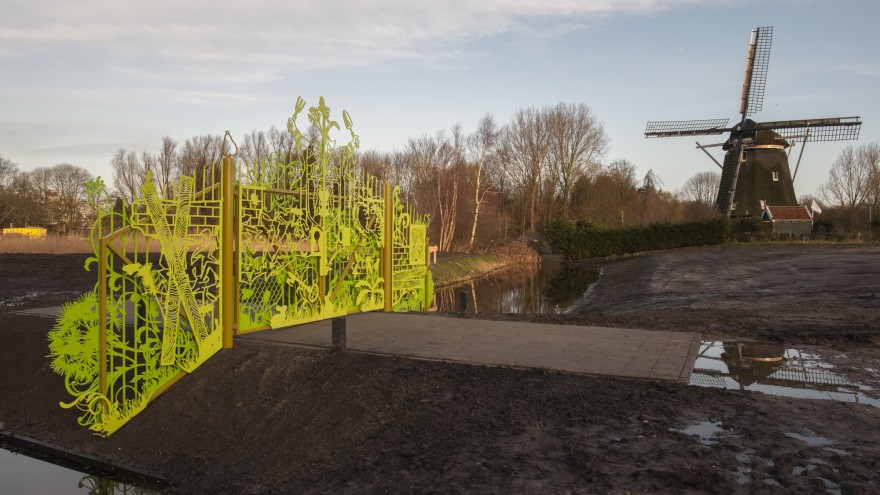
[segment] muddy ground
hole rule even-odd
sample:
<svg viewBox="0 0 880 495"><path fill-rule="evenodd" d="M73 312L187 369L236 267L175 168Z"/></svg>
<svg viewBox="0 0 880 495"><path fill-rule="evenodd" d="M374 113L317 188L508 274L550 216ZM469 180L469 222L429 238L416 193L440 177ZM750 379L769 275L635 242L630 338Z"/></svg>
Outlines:
<svg viewBox="0 0 880 495"><path fill-rule="evenodd" d="M75 423L77 414L56 404L68 399L60 377L49 370L45 337L52 320L13 313L20 309L56 305L93 286L93 276L82 270L83 255L0 255L0 428L158 475L169 480L171 493L880 493L880 408L859 404L790 398L669 383L433 362L239 341L180 382L109 439L97 438ZM602 264L603 276L574 313L545 320L645 328L695 330L712 339L758 339L795 344L823 356L868 385L880 386L875 369L880 371L880 246L775 245L692 249L657 253ZM690 433L697 424L713 433L705 439Z"/></svg>

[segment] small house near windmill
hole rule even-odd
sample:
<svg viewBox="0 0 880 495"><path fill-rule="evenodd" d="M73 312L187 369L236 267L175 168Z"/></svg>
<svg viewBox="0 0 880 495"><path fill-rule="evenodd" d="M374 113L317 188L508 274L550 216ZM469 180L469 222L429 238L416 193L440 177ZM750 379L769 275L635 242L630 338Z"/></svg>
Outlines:
<svg viewBox="0 0 880 495"><path fill-rule="evenodd" d="M769 224L770 230L773 234L777 234L799 236L810 235L812 231L812 218L809 210L806 205L792 206L775 206L765 205L763 211L762 219L765 224Z"/></svg>

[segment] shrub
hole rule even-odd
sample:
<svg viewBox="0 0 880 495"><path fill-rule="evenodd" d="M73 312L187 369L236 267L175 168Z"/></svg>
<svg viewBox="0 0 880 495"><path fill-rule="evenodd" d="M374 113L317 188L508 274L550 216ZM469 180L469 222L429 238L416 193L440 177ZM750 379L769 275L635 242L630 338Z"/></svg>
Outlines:
<svg viewBox="0 0 880 495"><path fill-rule="evenodd" d="M662 223L616 230L601 230L587 222L575 222L566 218L550 221L546 229L547 238L552 247L568 259L572 260L628 254L644 251L694 246L720 244L726 242L728 235L728 220L719 218L674 224Z"/></svg>

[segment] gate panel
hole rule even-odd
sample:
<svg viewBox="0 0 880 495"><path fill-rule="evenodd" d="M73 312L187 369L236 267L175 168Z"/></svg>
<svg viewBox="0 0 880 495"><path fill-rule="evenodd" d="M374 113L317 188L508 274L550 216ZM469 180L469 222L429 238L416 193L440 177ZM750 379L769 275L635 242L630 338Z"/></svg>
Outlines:
<svg viewBox="0 0 880 495"><path fill-rule="evenodd" d="M399 186L393 189L392 206L393 246L392 255L392 307L394 312L424 311L431 306L433 295L433 284L427 262L428 241L427 236L427 215L419 215L413 212L411 208L401 202Z"/></svg>
<svg viewBox="0 0 880 495"><path fill-rule="evenodd" d="M49 335L52 368L64 376L67 389L76 399L62 407L78 407L83 413L78 422L103 435L109 435L145 407L154 396L186 372L190 372L221 348L222 338L218 305L220 278L218 242L221 227L219 187L213 186L197 193L195 176L178 179L171 199L162 199L148 175L141 197L135 200L128 211L114 211L101 179L89 184L89 199L98 214L89 239L96 255L88 261L86 267L97 265L98 283L95 290L62 307L58 322ZM212 177L202 176L200 183L211 182Z"/></svg>
<svg viewBox="0 0 880 495"><path fill-rule="evenodd" d="M309 141L295 126L296 114L290 128L297 145L291 153L276 153L265 162L247 167L242 171L238 197L239 254L238 258L240 295L237 331L243 333L298 324L344 315L351 312L381 309L384 305L385 281L380 272L380 252L385 243L384 218L386 214L382 189L376 178L357 174L355 168L354 141L339 147L329 136L330 130L339 125L327 118L329 111L322 101L319 107L311 109L308 120L323 134L320 142Z"/></svg>

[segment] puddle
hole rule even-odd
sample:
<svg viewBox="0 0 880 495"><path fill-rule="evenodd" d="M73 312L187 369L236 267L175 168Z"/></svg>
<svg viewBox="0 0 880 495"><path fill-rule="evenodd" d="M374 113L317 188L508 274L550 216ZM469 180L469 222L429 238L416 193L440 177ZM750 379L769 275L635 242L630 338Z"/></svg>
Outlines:
<svg viewBox="0 0 880 495"><path fill-rule="evenodd" d="M746 449L736 454L736 458L738 463L737 470L731 473L739 484L748 484L752 482L751 474L753 470L749 467L755 459L755 451L752 449Z"/></svg>
<svg viewBox="0 0 880 495"><path fill-rule="evenodd" d="M718 438L724 434L721 421L713 422L707 420L688 426L683 429L678 429L670 428L669 431L681 433L690 436L695 436L699 438L701 444L705 446L711 446L718 443Z"/></svg>
<svg viewBox="0 0 880 495"><path fill-rule="evenodd" d="M819 465L828 464L820 459L816 458L812 458L807 461L806 466L796 466L792 468L792 476L798 476L802 474L811 472L815 470Z"/></svg>
<svg viewBox="0 0 880 495"><path fill-rule="evenodd" d="M825 437L817 435L805 435L794 433L785 433L786 436L797 439L811 446L821 446L830 445L834 443L833 441Z"/></svg>
<svg viewBox="0 0 880 495"><path fill-rule="evenodd" d="M840 485L828 479L823 477L817 478L824 483L826 489L826 493L834 495L841 495Z"/></svg>
<svg viewBox="0 0 880 495"><path fill-rule="evenodd" d="M866 391L873 391L872 387L854 381L833 371L835 367L824 361L820 355L794 348L787 348L782 345L752 342L703 341L689 381L690 385L752 391L786 397L833 400L866 404L880 408L880 400L867 395Z"/></svg>
<svg viewBox="0 0 880 495"><path fill-rule="evenodd" d="M797 434L799 433L786 432L785 435L791 438L794 438L803 442L810 446L817 447L823 447L823 450L842 456L848 456L851 454L845 450L840 448L832 447L836 442L823 436L813 434L811 430L805 430L810 434Z"/></svg>

